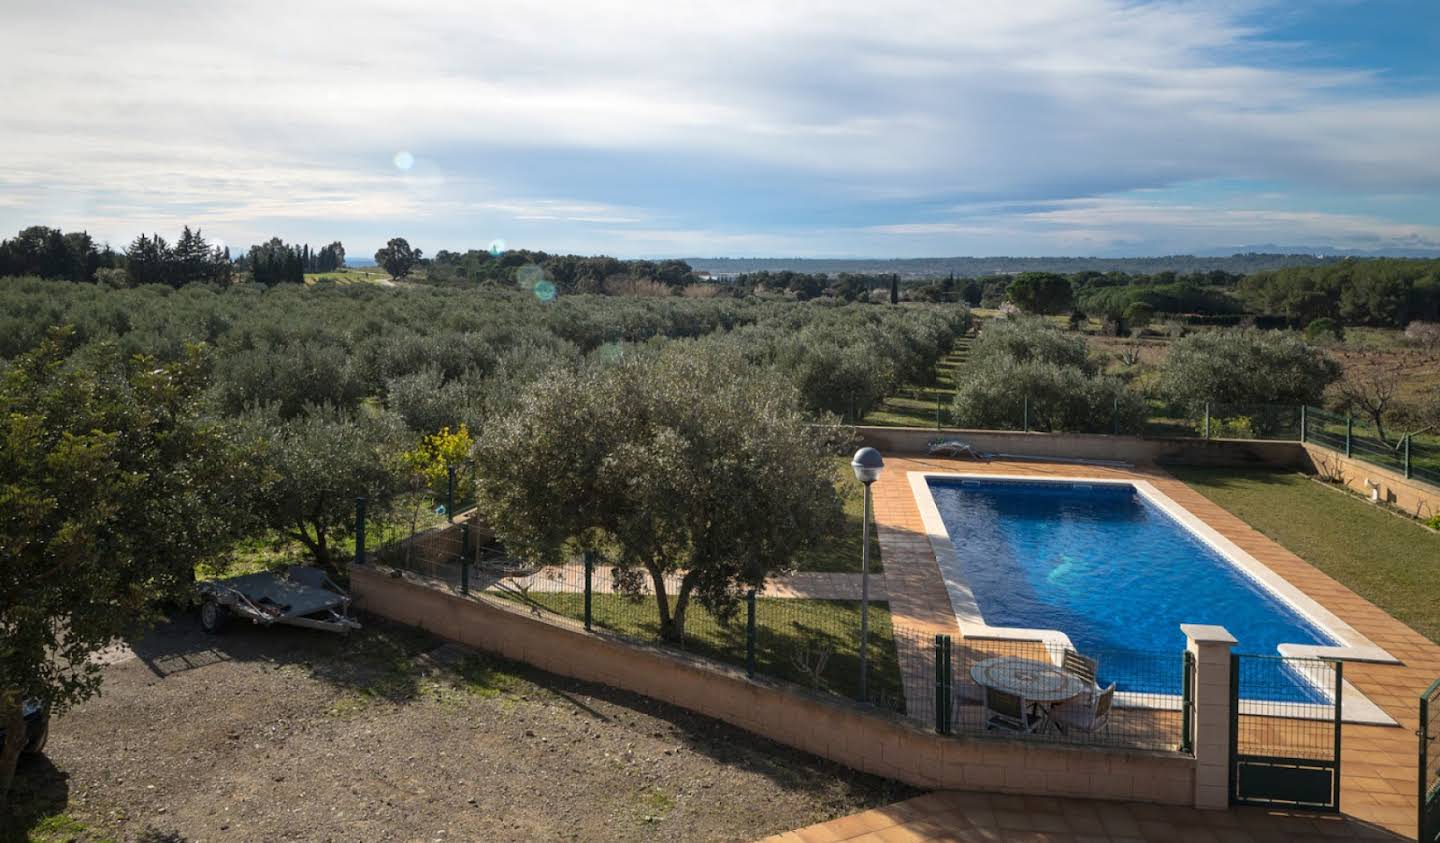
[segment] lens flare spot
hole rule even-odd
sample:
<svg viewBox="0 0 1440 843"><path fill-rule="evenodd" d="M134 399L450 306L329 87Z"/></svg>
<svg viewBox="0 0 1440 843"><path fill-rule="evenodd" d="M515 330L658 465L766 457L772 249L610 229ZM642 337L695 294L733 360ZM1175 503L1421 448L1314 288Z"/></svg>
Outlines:
<svg viewBox="0 0 1440 843"><path fill-rule="evenodd" d="M401 150L394 155L393 162L395 167L403 171L408 171L415 165L415 158L409 151Z"/></svg>
<svg viewBox="0 0 1440 843"><path fill-rule="evenodd" d="M547 280L541 280L533 286L533 291L536 298L543 302L550 302L555 300L558 292L556 286L551 282Z"/></svg>
<svg viewBox="0 0 1440 843"><path fill-rule="evenodd" d="M492 257L498 257L506 251L506 245L504 239L496 239L491 241L488 247L488 250Z"/></svg>
<svg viewBox="0 0 1440 843"><path fill-rule="evenodd" d="M534 289L537 284L545 280L543 271L539 266L532 264L528 264L519 268L516 272L516 279L519 286L524 289Z"/></svg>

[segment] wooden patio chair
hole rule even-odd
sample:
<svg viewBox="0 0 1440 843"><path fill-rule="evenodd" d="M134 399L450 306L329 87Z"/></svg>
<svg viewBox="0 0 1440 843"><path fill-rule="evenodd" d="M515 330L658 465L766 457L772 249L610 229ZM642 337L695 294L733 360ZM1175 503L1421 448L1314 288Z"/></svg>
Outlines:
<svg viewBox="0 0 1440 843"><path fill-rule="evenodd" d="M1039 723L1030 713L1031 707L1024 698L986 686L985 691L985 729L1000 728L1025 733L1034 732Z"/></svg>

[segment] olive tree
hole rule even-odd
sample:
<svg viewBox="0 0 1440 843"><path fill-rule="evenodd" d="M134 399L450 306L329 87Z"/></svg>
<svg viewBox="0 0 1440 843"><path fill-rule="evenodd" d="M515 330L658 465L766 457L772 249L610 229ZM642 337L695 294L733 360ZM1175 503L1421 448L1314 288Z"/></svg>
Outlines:
<svg viewBox="0 0 1440 843"><path fill-rule="evenodd" d="M553 565L576 551L593 551L613 566L616 585L638 599L646 579L655 595L661 635L671 641L683 637L687 608L693 598L721 619L732 618L742 594L788 566L797 552L840 522L840 504L833 486L833 466L826 458L826 432L808 423L793 386L746 370L737 354L712 345L699 356L694 343L677 343L667 348L633 354L619 361L552 371L528 388L511 411L491 421L477 448L480 509L507 547L525 557Z"/></svg>
<svg viewBox="0 0 1440 843"><path fill-rule="evenodd" d="M223 429L200 415L205 366L200 350L192 349L183 360L163 366L141 356L127 359L112 349L93 350L80 364L69 355L69 332L56 331L35 350L16 359L0 381L0 519L0 723L7 731L0 762L0 802L4 801L24 739L23 700L36 698L58 712L99 692L101 673L91 654L157 619L156 603L186 594L197 563L213 559L234 540L245 521L242 499L243 470Z"/></svg>
<svg viewBox="0 0 1440 843"><path fill-rule="evenodd" d="M1161 369L1159 391L1174 405L1194 413L1200 412L1206 404L1288 404L1319 403L1327 387L1340 375L1340 367L1322 352L1291 333L1238 329L1193 334L1174 342Z"/></svg>
<svg viewBox="0 0 1440 843"><path fill-rule="evenodd" d="M314 406L300 416L286 420L267 410L256 411L242 420L243 437L252 461L261 473L251 492L254 512L267 527L304 545L316 563L335 575L339 564L335 554L336 536L352 526L356 496L365 496L382 503L394 495L399 483L398 457L400 437L394 417L373 412L357 413L330 407Z"/></svg>
<svg viewBox="0 0 1440 843"><path fill-rule="evenodd" d="M988 323L972 349L968 365L955 375L956 392L951 411L952 422L965 427L1004 429L1018 427L1027 413L1031 429L1046 431L1137 433L1143 425L1147 410L1143 397L1127 388L1121 380L1104 375L1090 357L1084 340L1039 319L1010 319Z"/></svg>

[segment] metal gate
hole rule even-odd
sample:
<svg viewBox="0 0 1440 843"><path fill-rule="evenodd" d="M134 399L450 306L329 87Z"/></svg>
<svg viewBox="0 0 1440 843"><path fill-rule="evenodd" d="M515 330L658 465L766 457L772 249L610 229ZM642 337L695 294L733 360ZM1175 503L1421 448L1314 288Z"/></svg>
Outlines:
<svg viewBox="0 0 1440 843"><path fill-rule="evenodd" d="M1440 749L1433 746L1440 735L1440 680L1436 680L1421 696L1419 702L1418 794L1419 798L1418 839L1423 843L1437 843L1440 839Z"/></svg>
<svg viewBox="0 0 1440 843"><path fill-rule="evenodd" d="M1338 813L1340 806L1341 691L1343 680L1343 663L1333 661L1238 654L1232 654L1231 683L1230 799L1231 803Z"/></svg>

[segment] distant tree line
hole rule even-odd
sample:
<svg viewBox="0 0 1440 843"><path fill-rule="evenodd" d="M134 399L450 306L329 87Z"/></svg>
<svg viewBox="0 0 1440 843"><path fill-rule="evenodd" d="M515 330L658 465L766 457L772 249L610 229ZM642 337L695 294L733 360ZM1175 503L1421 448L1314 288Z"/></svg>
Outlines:
<svg viewBox="0 0 1440 843"><path fill-rule="evenodd" d="M681 260L623 260L607 256L562 255L521 249L496 252L472 249L464 252L441 250L425 264L426 282L437 284L487 284L508 287L524 286L530 280L528 267L538 268L543 279L553 283L560 292L577 293L604 293L623 283L642 282L657 284L673 290L693 284L698 280L690 265Z"/></svg>
<svg viewBox="0 0 1440 843"><path fill-rule="evenodd" d="M951 277L978 278L1032 272L1067 274L1083 273L1149 275L1166 272L1190 274L1218 271L1239 275L1294 266L1320 266L1341 262L1342 257L1260 252L1248 252L1216 257L1185 255L1114 258L1086 257L1016 257L1010 256L877 259L731 258L686 258L698 270L732 275L765 271L833 275L845 273L877 275L899 274L905 281Z"/></svg>
<svg viewBox="0 0 1440 843"><path fill-rule="evenodd" d="M126 268L130 282L135 285L156 284L179 287L192 283L224 283L230 280L233 267L228 247L212 247L205 239L199 229L192 231L187 225L173 247L158 234L137 236L126 251Z"/></svg>
<svg viewBox="0 0 1440 843"><path fill-rule="evenodd" d="M847 302L880 300L896 302L901 298L902 278L896 273L876 274L844 273L833 275L825 273L808 273L783 270L774 272L763 270L736 276L733 284L742 290L751 291L761 290L786 292L796 300L805 301L825 297Z"/></svg>
<svg viewBox="0 0 1440 843"><path fill-rule="evenodd" d="M308 244L290 245L277 238L251 248L243 255L233 260L228 246L212 245L198 228L185 227L173 245L159 234L140 234L120 253L107 245L97 245L87 232L67 232L42 226L33 226L20 231L15 238L0 240L0 277L35 276L41 278L79 282L104 282L112 286L133 286L157 284L178 288L191 283L228 283L236 279L236 272L249 273L250 279L260 283L303 282L305 273L325 273L345 267L345 248L339 241L314 250Z"/></svg>
<svg viewBox="0 0 1440 843"><path fill-rule="evenodd" d="M64 233L60 230L43 226L32 226L20 231L15 238L0 240L0 277L32 275L41 277L79 282L95 281L97 271L104 268L115 268L123 265L124 256L112 250L108 245L98 246L87 232Z"/></svg>
<svg viewBox="0 0 1440 843"><path fill-rule="evenodd" d="M1362 261L1349 260L1322 267L1300 267L1260 273L1247 278L1238 286L1241 299L1253 310L1282 315L1297 325L1307 325L1316 320L1329 319L1343 323L1392 327L1403 327L1414 320L1435 321L1440 318L1440 260L1378 259Z"/></svg>

